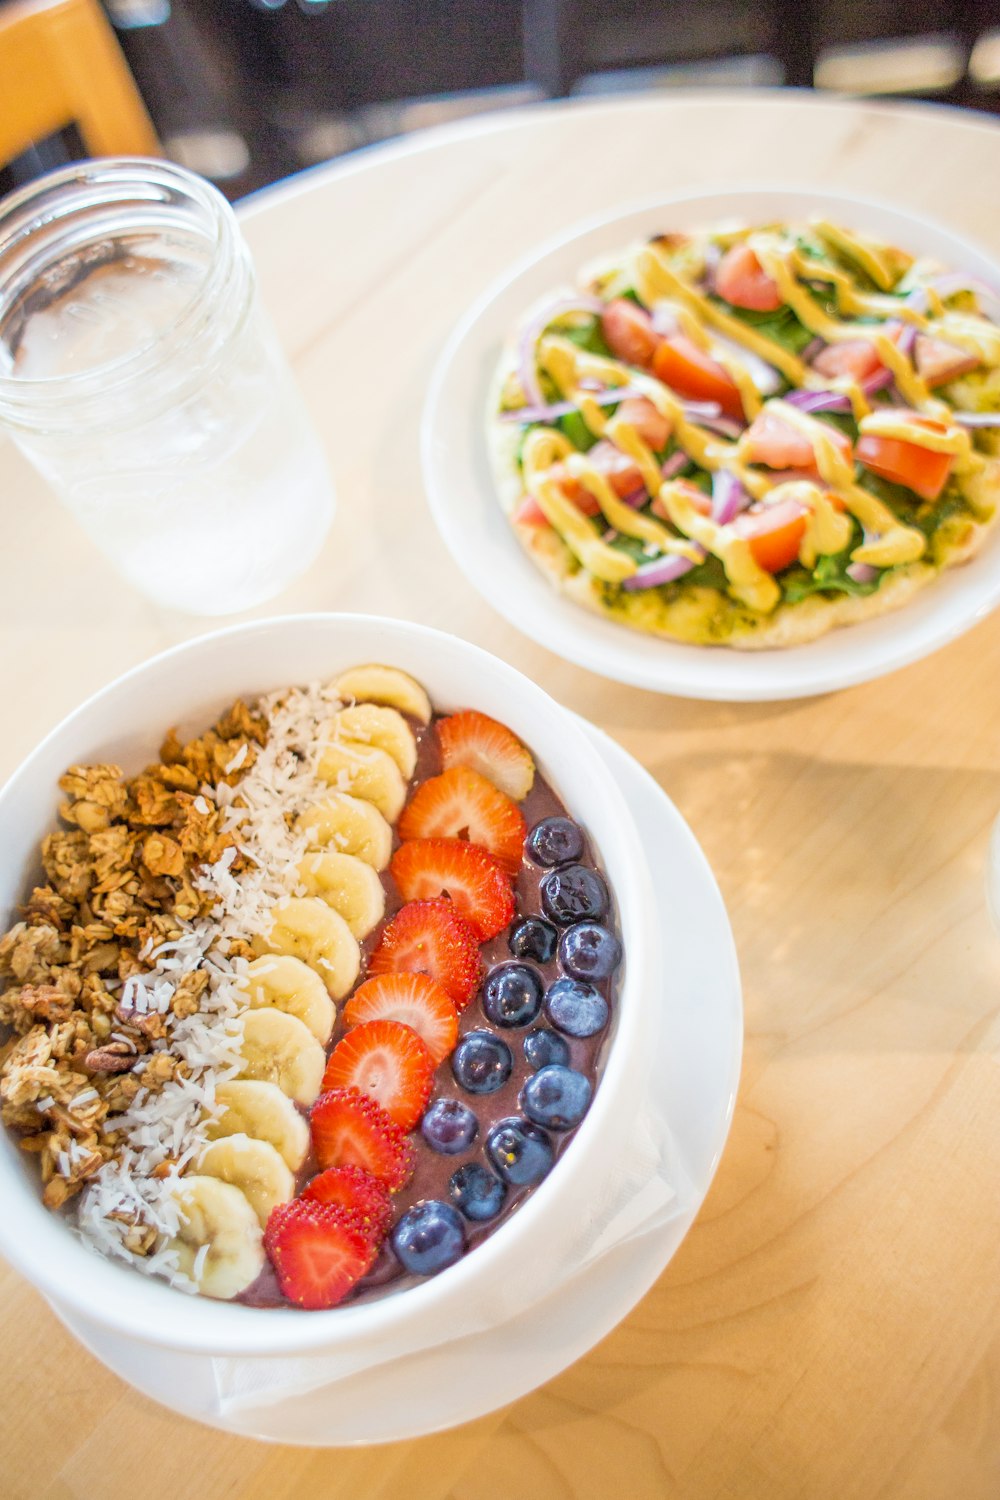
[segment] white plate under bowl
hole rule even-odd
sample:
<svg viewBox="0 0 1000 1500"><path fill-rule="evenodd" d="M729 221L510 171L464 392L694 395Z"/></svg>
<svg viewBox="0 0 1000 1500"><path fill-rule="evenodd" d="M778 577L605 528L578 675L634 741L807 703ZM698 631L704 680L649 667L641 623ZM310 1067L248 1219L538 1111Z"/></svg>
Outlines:
<svg viewBox="0 0 1000 1500"><path fill-rule="evenodd" d="M573 284L586 263L658 232L706 226L725 220L752 222L797 219L821 213L1000 286L1000 268L988 255L949 231L902 209L846 195L793 189L741 188L670 197L594 218L532 252L484 294L463 319L444 350L430 387L422 424L423 471L435 521L461 570L492 606L518 628L551 651L606 677L640 687L687 697L734 701L766 701L825 693L872 679L922 658L970 628L1000 603L1000 535L995 535L975 560L938 578L898 612L832 632L816 641L784 650L752 651L686 645L644 635L591 613L558 593L523 551L496 498L485 435L489 389L503 345L529 308L549 291Z"/></svg>
<svg viewBox="0 0 1000 1500"><path fill-rule="evenodd" d="M591 1265L549 1299L490 1331L361 1372L333 1387L222 1418L217 1411L212 1359L208 1357L151 1349L55 1308L72 1331L103 1363L144 1394L186 1416L239 1435L286 1444L344 1446L408 1439L476 1418L525 1395L582 1356L624 1318L656 1280L683 1240L710 1185L731 1124L742 1054L742 1004L736 952L724 904L705 857L683 819L655 781L626 752L593 726L584 725L621 789L638 826L642 828L658 902L664 946L662 1023L653 1080L691 1190L684 1212L656 1232L628 1241Z"/></svg>

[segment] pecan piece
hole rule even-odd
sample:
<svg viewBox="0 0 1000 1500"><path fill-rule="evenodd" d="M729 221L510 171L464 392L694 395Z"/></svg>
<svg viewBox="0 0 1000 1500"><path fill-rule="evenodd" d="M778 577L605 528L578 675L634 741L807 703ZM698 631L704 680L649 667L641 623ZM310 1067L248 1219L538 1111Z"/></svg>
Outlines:
<svg viewBox="0 0 1000 1500"><path fill-rule="evenodd" d="M125 1042L114 1041L87 1053L83 1060L85 1068L92 1072L105 1073L119 1073L131 1070L138 1059L138 1054Z"/></svg>

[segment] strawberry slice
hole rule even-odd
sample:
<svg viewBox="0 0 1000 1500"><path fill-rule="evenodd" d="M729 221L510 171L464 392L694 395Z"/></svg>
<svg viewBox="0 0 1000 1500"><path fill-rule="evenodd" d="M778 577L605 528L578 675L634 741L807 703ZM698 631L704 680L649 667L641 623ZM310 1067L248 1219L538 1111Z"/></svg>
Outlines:
<svg viewBox="0 0 1000 1500"><path fill-rule="evenodd" d="M300 1195L303 1199L339 1206L353 1215L371 1242L379 1246L389 1230L392 1215L389 1193L384 1183L371 1173L355 1165L344 1165L330 1168L312 1178Z"/></svg>
<svg viewBox="0 0 1000 1500"><path fill-rule="evenodd" d="M458 1015L456 1006L442 985L423 973L385 973L369 979L359 986L343 1009L342 1017L346 1026L353 1027L377 1020L391 1020L411 1028L426 1045L435 1068L451 1053L458 1039Z"/></svg>
<svg viewBox="0 0 1000 1500"><path fill-rule="evenodd" d="M418 787L399 818L396 831L402 841L437 838L459 838L484 848L497 858L509 876L516 876L520 868L527 829L524 817L514 802L478 772L465 766L454 766L440 775L428 779Z"/></svg>
<svg viewBox="0 0 1000 1500"><path fill-rule="evenodd" d="M377 1247L364 1233L348 1209L301 1198L276 1206L269 1217L265 1235L265 1246L284 1294L293 1303L306 1309L325 1309L337 1305L371 1267L377 1256Z"/></svg>
<svg viewBox="0 0 1000 1500"><path fill-rule="evenodd" d="M376 1101L402 1130L409 1131L418 1123L430 1096L434 1067L429 1049L411 1028L392 1020L375 1020L355 1027L339 1042L329 1057L323 1079L323 1090L356 1088Z"/></svg>
<svg viewBox="0 0 1000 1500"><path fill-rule="evenodd" d="M437 981L451 998L459 1011L464 1010L477 990L482 971L476 934L450 902L438 900L416 902L403 906L386 925L368 962L368 973L373 976L391 973L411 973L424 974Z"/></svg>
<svg viewBox="0 0 1000 1500"><path fill-rule="evenodd" d="M314 1152L321 1169L347 1165L359 1166L383 1182L390 1191L398 1190L409 1180L415 1164L412 1144L387 1113L371 1097L355 1088L333 1089L321 1095L314 1105L310 1115Z"/></svg>
<svg viewBox="0 0 1000 1500"><path fill-rule="evenodd" d="M443 767L447 770L455 766L466 766L482 775L502 792L517 802L526 797L534 782L535 766L529 751L506 726L479 711L465 710L439 720L435 727L440 747Z"/></svg>
<svg viewBox="0 0 1000 1500"><path fill-rule="evenodd" d="M405 901L430 899L444 895L448 896L482 942L487 941L509 925L515 913L515 902L510 882L499 862L485 850L464 841L448 839L428 839L409 842L398 847L390 862L390 871Z"/></svg>

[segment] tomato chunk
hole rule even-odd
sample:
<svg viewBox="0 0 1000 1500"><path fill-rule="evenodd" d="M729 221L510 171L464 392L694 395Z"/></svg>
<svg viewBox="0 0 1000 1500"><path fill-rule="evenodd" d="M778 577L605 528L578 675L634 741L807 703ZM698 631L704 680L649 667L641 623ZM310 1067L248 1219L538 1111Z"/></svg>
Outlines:
<svg viewBox="0 0 1000 1500"><path fill-rule="evenodd" d="M939 497L947 481L953 462L952 455L932 451L903 440L872 434L862 434L856 446L856 457L865 467L891 482L908 488L924 499L932 501Z"/></svg>
<svg viewBox="0 0 1000 1500"><path fill-rule="evenodd" d="M651 366L655 352L660 342L660 337L653 328L650 315L629 299L620 298L612 300L605 308L601 317L602 332L614 358L644 369Z"/></svg>
<svg viewBox="0 0 1000 1500"><path fill-rule="evenodd" d="M519 501L513 512L513 519L515 523L536 526L545 526L549 524L545 515L537 501L533 496L525 494Z"/></svg>
<svg viewBox="0 0 1000 1500"><path fill-rule="evenodd" d="M776 413L765 409L759 413L743 438L744 455L749 463L758 463L777 470L796 470L806 477L816 477L818 473L813 446L808 437ZM849 460L851 456L851 440L839 429L830 424L824 424L825 429L844 458Z"/></svg>
<svg viewBox="0 0 1000 1500"><path fill-rule="evenodd" d="M739 516L733 524L737 532L748 540L752 557L759 567L770 573L776 573L791 565L796 559L806 527L809 511L801 502L789 497L768 505L754 506Z"/></svg>
<svg viewBox="0 0 1000 1500"><path fill-rule="evenodd" d="M814 369L820 374L829 379L846 376L860 382L875 374L882 366L876 347L866 340L860 339L834 343L821 350L812 363Z"/></svg>
<svg viewBox="0 0 1000 1500"><path fill-rule="evenodd" d="M929 335L917 334L913 356L917 372L931 389L942 385L978 367L980 361L977 356L944 341Z"/></svg>
<svg viewBox="0 0 1000 1500"><path fill-rule="evenodd" d="M766 312L778 310L783 305L776 282L763 270L756 255L747 244L737 244L728 250L721 260L715 274L715 289L718 295L733 305L749 310Z"/></svg>
<svg viewBox="0 0 1000 1500"><path fill-rule="evenodd" d="M654 452L658 452L666 446L671 434L671 424L648 398L642 397L628 398L619 405L616 416L634 426L640 436Z"/></svg>
<svg viewBox="0 0 1000 1500"><path fill-rule="evenodd" d="M743 407L738 388L725 369L701 350L684 335L678 334L661 342L653 358L653 368L655 375L684 399L716 402L725 414L738 420L744 420Z"/></svg>

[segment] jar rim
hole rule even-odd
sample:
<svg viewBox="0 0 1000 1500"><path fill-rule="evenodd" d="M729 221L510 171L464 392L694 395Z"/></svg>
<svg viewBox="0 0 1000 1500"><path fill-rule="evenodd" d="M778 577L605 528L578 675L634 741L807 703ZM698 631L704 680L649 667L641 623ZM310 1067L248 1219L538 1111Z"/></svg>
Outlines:
<svg viewBox="0 0 1000 1500"><path fill-rule="evenodd" d="M31 182L0 201L0 307L4 302L5 286L20 291L31 281L30 262L50 262L74 226L82 244L99 242L101 218L119 211L131 227L165 228L170 221L201 233L214 249L186 302L173 319L135 348L110 360L76 372L24 377L0 370L0 415L19 424L35 425L32 418L52 418L60 408L66 417L86 401L104 400L141 378L158 371L182 349L197 343L219 320L220 307L231 305L233 331L242 323L253 289L252 265L231 205L213 185L182 167L155 158L113 157L88 160L59 169ZM217 326L215 341L220 348L231 330Z"/></svg>

